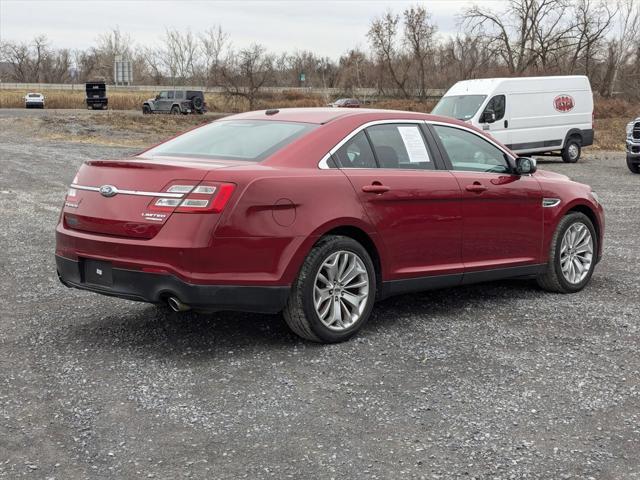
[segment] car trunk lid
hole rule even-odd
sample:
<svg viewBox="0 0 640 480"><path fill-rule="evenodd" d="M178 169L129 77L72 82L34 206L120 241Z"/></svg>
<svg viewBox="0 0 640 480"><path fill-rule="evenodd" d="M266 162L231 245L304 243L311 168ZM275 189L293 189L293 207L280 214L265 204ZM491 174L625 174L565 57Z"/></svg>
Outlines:
<svg viewBox="0 0 640 480"><path fill-rule="evenodd" d="M158 199L183 199L186 194L182 188L169 192L171 186L189 186L194 187L200 183L210 171L238 164L237 162L209 161L168 157L158 157L147 159L137 157L132 159L90 161L83 164L72 184L66 199L63 214L64 223L68 228L93 233L123 237L146 239L153 238L162 228L176 208L173 204L165 205L159 208L155 204Z"/></svg>

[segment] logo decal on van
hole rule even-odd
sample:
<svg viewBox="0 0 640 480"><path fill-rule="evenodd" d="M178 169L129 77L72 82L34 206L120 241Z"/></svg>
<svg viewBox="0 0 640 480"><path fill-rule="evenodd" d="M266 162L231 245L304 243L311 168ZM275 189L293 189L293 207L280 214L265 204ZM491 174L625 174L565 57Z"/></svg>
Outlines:
<svg viewBox="0 0 640 480"><path fill-rule="evenodd" d="M575 105L573 97L569 95L560 95L556 97L553 102L555 109L560 112L568 112L573 109Z"/></svg>

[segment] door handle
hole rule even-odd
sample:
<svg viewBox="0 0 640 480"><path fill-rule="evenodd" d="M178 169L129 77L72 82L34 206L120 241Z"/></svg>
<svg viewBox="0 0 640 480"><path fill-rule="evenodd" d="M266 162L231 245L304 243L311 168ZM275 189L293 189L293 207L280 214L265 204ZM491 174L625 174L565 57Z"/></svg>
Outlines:
<svg viewBox="0 0 640 480"><path fill-rule="evenodd" d="M482 185L478 182L474 182L474 183L465 187L465 190L470 192L477 193L481 193L487 190L488 188Z"/></svg>
<svg viewBox="0 0 640 480"><path fill-rule="evenodd" d="M366 193L370 193L381 194L388 192L390 189L390 187L381 184L376 182L370 185L368 185L362 186L362 191Z"/></svg>

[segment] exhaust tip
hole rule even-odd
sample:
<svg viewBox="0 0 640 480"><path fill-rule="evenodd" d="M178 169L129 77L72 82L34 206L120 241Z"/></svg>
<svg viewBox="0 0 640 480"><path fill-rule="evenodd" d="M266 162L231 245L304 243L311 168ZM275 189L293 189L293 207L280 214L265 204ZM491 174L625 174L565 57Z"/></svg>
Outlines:
<svg viewBox="0 0 640 480"><path fill-rule="evenodd" d="M189 306L181 302L178 298L174 297L169 297L167 301L168 304L171 309L176 312L182 312L190 310Z"/></svg>

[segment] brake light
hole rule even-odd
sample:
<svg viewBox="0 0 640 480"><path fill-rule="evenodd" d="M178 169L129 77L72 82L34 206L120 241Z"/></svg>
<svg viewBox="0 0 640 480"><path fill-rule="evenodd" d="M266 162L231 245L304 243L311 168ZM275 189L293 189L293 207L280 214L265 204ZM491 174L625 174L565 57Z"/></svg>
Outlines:
<svg viewBox="0 0 640 480"><path fill-rule="evenodd" d="M166 189L166 193L177 194L183 194L179 197L158 197L154 198L149 206L150 210L186 213L219 213L224 209L233 192L235 185L230 183L208 182L203 182L197 185L173 184Z"/></svg>
<svg viewBox="0 0 640 480"><path fill-rule="evenodd" d="M197 213L202 212L219 213L223 210L231 196L235 187L235 184L225 183L202 182L193 191L186 196L176 210L176 212L185 213Z"/></svg>

